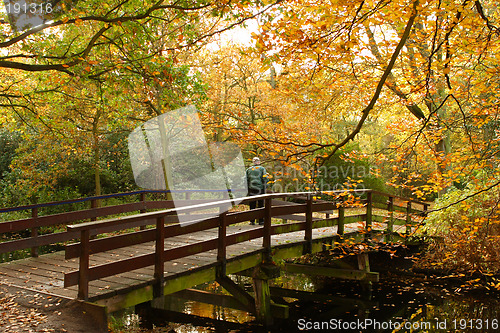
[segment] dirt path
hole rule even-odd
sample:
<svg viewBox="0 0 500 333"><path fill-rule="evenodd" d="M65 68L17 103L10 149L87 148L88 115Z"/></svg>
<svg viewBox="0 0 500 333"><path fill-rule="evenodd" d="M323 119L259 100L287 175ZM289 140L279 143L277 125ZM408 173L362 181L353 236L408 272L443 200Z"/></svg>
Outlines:
<svg viewBox="0 0 500 333"><path fill-rule="evenodd" d="M96 333L107 332L107 329L98 326L96 322L84 309L77 301L52 296L42 293L23 289L13 286L0 284L0 331L12 333L37 332L50 332L61 333L65 332L76 333Z"/></svg>

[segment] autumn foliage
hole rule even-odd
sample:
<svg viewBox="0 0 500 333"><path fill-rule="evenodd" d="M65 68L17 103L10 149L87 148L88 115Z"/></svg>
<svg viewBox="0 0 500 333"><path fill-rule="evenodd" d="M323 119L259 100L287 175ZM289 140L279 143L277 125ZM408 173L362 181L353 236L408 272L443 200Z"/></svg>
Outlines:
<svg viewBox="0 0 500 333"><path fill-rule="evenodd" d="M14 32L4 20L0 41L0 121L4 130L22 134L23 139L7 175L0 175L9 188L25 189L31 200L38 201L36 193L44 188L54 191L78 164L90 169L96 194L110 188L99 184L107 173L122 179L118 165L125 167L127 156L122 140L137 124L176 107L193 104L199 107L208 138L215 141L232 141L239 144L247 159L259 154L276 182L290 183L299 178L308 189L318 189L318 180L328 178L328 168L346 164L368 165L368 177L378 177L395 192L428 201L438 200L426 222L427 233L443 237L438 247L444 251L435 257L443 267L492 272L498 269L497 239L498 203L496 192L500 183L498 167L499 136L500 20L496 2L491 0L464 1L382 0L286 0L282 1L145 1L79 2L54 21L24 32ZM220 43L226 33L249 22L252 44ZM113 146L114 158L106 153ZM130 188L130 183L123 181L123 189Z"/></svg>

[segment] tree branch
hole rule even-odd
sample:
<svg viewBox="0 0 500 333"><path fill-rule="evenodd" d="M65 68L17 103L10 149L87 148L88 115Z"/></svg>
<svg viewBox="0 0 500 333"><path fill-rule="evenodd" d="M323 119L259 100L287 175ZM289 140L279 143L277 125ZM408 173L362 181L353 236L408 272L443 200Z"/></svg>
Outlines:
<svg viewBox="0 0 500 333"><path fill-rule="evenodd" d="M343 141L338 144L335 144L332 152L325 158L321 157L322 161L321 165L325 163L330 158L342 147L355 138L356 135L360 132L363 125L369 114L375 105L379 97L383 87L392 70L401 50L405 44L409 36L415 20L418 15L417 7L419 0L415 0L413 4L412 12L406 26L403 34L391 57L390 61L377 85L375 92L368 106L362 111L362 115L356 127Z"/></svg>
<svg viewBox="0 0 500 333"><path fill-rule="evenodd" d="M0 60L0 67L7 68L17 69L34 72L54 70L63 72L68 74L72 76L74 75L68 68L77 64L83 61L78 58L74 60L64 64L33 64L25 63L10 61ZM104 27L99 30L92 38L87 46L83 51L78 54L82 59L86 57L90 52L98 39L110 28L108 27Z"/></svg>
<svg viewBox="0 0 500 333"><path fill-rule="evenodd" d="M500 34L500 28L493 25L491 23L487 16L485 14L482 6L480 1L478 0L476 1L475 2L475 6L478 12L481 17L486 23L487 27L491 30L495 31L496 34Z"/></svg>

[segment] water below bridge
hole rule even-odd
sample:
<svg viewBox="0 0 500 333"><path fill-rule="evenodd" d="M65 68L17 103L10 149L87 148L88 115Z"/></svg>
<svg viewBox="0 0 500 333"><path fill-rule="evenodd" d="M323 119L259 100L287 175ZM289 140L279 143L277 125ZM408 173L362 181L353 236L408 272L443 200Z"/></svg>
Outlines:
<svg viewBox="0 0 500 333"><path fill-rule="evenodd" d="M387 252L371 253L378 260L372 260L372 271L380 271L380 281L372 284L371 288L364 287L358 282L298 274L282 273L281 277L273 281L276 289L297 291L296 295L273 294L284 304L288 304L290 308L290 315L288 319L276 322L274 326L266 329L257 324L254 317L246 312L170 297L165 299L165 311L149 313L140 318L136 314L125 313L123 318L141 320L141 326L151 332L202 332L284 332L309 331L384 332L497 332L500 324L500 301L497 294L490 294L486 291L472 291L462 287L459 282L413 273L411 268L412 260L408 253L403 251L394 256ZM251 292L251 279L240 276L232 277ZM220 286L213 284L206 284L198 288L209 291L222 290ZM150 329L154 324L155 330Z"/></svg>

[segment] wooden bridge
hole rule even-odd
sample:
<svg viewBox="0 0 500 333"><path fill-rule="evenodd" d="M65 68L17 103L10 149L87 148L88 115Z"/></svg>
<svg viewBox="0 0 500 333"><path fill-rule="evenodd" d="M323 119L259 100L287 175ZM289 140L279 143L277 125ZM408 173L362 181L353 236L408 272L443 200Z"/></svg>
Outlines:
<svg viewBox="0 0 500 333"><path fill-rule="evenodd" d="M147 200L154 194L151 190L128 193L119 196L139 196L139 201L125 204L99 207L99 201L118 195L88 198L55 203L0 209L0 213L15 210L31 211L31 218L0 223L0 233L4 239L22 238L0 242L0 252L6 256L29 248L29 257L0 264L0 282L6 284L43 292L66 299L77 299L99 305L107 313L148 302L163 295L180 293L193 299L205 298L190 287L216 280L233 296L221 304L234 304L253 313L264 322L272 320L271 315L287 317L288 307L270 302L268 281L279 275L279 268L274 262L332 248L342 242L364 241L378 237L389 239L393 234L408 235L426 213L429 204L371 190L353 192L331 192L331 201L316 200L316 194L307 192L270 194L246 198L239 204L226 211L232 200L214 202L195 198L188 193L183 207L173 207L173 202L165 199ZM369 264L361 259L359 267L353 270L331 269L326 275L369 281L379 278L376 274L369 271ZM70 204L82 201L90 201L90 208L39 217L39 210L55 205ZM229 274L246 274L253 277L255 295L248 294L229 278ZM64 242L65 250L39 256L39 247ZM256 199L265 200L264 208L249 210L245 204ZM179 224L176 220L179 215L187 215L192 223ZM307 266L300 269L321 274L325 270ZM265 220L263 225L249 225L248 221L261 218ZM61 232L46 233L48 227L60 226ZM289 265L284 268L296 272L297 266Z"/></svg>

